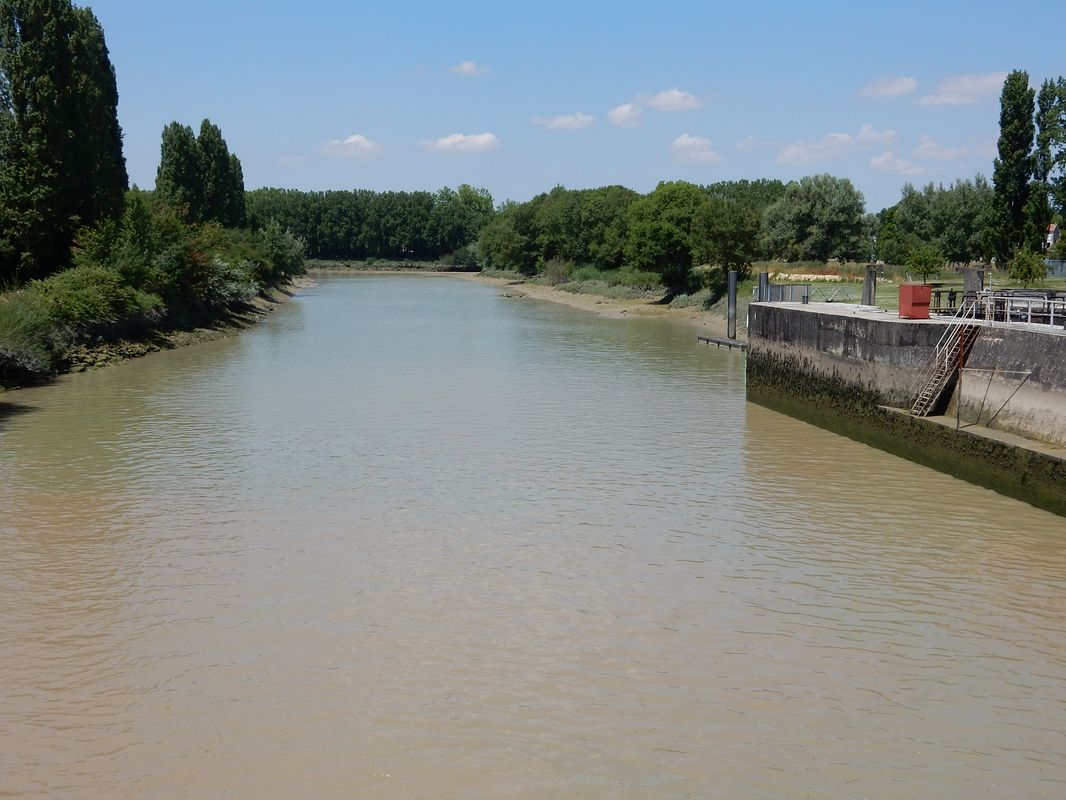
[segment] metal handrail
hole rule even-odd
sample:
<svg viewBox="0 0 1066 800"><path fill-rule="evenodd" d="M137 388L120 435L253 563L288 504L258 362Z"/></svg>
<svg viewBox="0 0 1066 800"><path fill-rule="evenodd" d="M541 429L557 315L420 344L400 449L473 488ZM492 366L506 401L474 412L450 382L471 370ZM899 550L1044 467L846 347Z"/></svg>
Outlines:
<svg viewBox="0 0 1066 800"><path fill-rule="evenodd" d="M926 384L930 381L945 358L947 354L954 350L961 338L963 328L977 321L977 311L978 305L974 303L964 303L960 308L943 334L934 349L934 353L918 377L912 385L911 396L917 397Z"/></svg>
<svg viewBox="0 0 1066 800"><path fill-rule="evenodd" d="M1058 318L1060 326L1066 322L1066 300L1043 297L1023 297L987 294L978 299L985 312L985 318L993 322L1000 321L1007 323L1040 324L1054 327ZM1039 317L1047 316L1047 322L1033 322L1034 313ZM1016 314L1024 315L1024 320L1014 320ZM1003 315L1003 320L995 319L1000 311ZM997 303L1001 303L1002 307L997 309Z"/></svg>

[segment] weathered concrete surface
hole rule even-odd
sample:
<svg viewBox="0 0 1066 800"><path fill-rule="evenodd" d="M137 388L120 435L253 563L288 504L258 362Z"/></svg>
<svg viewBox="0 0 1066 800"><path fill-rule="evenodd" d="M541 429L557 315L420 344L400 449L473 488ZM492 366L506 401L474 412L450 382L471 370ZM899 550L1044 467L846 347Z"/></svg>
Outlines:
<svg viewBox="0 0 1066 800"><path fill-rule="evenodd" d="M909 407L915 384L947 327L947 323L931 320L899 320L895 314L866 310L856 306L826 303L807 304L789 303L749 305L749 341L762 352L798 359L805 371L853 385L876 397L879 404Z"/></svg>
<svg viewBox="0 0 1066 800"><path fill-rule="evenodd" d="M985 326L972 347L961 383L961 392L957 389L948 413L955 413L957 404L962 419L1066 447L1066 333L1054 333L1028 328Z"/></svg>
<svg viewBox="0 0 1066 800"><path fill-rule="evenodd" d="M910 407L913 387L948 323L937 321L901 321L892 314L824 304L752 304L749 309L748 399L882 449L1066 516L1066 460L1047 447L1026 447L889 410L883 406ZM1031 370L1033 374L989 427L1002 427L1001 420L1010 420L1012 432L1058 444L1066 430L1066 336L992 328L983 331L971 354L969 365L993 364L1000 370ZM975 371L963 377L962 398L964 418L972 404L985 404L983 423L1000 407L1007 387L1012 392L1019 381L985 374L980 385ZM1029 427L1037 427L1045 434L1037 438ZM1014 414L1006 413L1017 402Z"/></svg>

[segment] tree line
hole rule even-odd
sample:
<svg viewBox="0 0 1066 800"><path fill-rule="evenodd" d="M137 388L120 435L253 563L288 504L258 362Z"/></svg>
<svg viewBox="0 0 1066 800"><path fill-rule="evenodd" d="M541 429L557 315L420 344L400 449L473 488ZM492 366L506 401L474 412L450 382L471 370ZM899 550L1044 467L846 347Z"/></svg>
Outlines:
<svg viewBox="0 0 1066 800"><path fill-rule="evenodd" d="M755 260L776 258L813 260L866 258L869 254L863 198L848 179L819 174L786 184L778 180L730 181L701 186L683 181L663 182L644 196L619 185L585 190L568 190L560 186L525 203L506 202L480 233L477 251L483 267L534 274L556 261L591 265L602 270L629 270L656 273L668 291L681 292L694 288L694 267L706 263L743 271Z"/></svg>
<svg viewBox="0 0 1066 800"><path fill-rule="evenodd" d="M0 286L45 275L67 261L77 229L120 214L128 181L122 149L122 134L117 119L118 90L102 27L89 8L74 8L68 0L0 0Z"/></svg>
<svg viewBox="0 0 1066 800"><path fill-rule="evenodd" d="M192 128L175 121L165 127L162 136L160 163L157 171L155 192L159 201L181 211L189 222L216 222L227 227L243 227L245 223L245 190L242 166L238 157L231 153L220 129L206 118L201 124L198 138L193 132Z"/></svg>
<svg viewBox="0 0 1066 800"><path fill-rule="evenodd" d="M231 153L220 129L205 118L196 137L190 127L174 122L164 128L155 191L129 190L117 113L117 83L101 26L89 9L74 7L69 0L0 0L0 289L11 289L0 297L0 376L39 377L61 367L75 345L148 335L162 327L183 327L211 320L244 303L268 285L303 269L304 242L274 221L258 229L245 229L245 190L240 160Z"/></svg>
<svg viewBox="0 0 1066 800"><path fill-rule="evenodd" d="M246 193L247 221L254 227L262 227L272 221L297 234L305 241L309 257L325 259L360 260L371 258L402 260L437 260L450 255L463 267L476 266L473 254L467 249L494 214L493 201L488 191L463 184L456 189L444 188L437 191L396 191L376 192L368 190L310 192L270 188L259 189Z"/></svg>

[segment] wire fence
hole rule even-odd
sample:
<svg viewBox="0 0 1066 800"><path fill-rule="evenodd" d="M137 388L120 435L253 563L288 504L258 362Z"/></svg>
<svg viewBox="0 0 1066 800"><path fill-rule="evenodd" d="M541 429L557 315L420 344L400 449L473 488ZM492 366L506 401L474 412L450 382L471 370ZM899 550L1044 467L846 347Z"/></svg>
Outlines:
<svg viewBox="0 0 1066 800"><path fill-rule="evenodd" d="M1056 259L1045 259L1045 263L1048 267L1048 277L1066 277L1066 260Z"/></svg>

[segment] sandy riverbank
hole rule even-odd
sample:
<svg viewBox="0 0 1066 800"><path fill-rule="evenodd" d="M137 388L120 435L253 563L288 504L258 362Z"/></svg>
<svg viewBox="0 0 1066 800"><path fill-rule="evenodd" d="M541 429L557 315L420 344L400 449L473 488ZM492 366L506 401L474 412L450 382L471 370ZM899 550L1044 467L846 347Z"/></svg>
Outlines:
<svg viewBox="0 0 1066 800"><path fill-rule="evenodd" d="M464 279L488 284L499 287L505 296L558 303L611 318L636 317L648 317L674 320L689 325L705 335L722 337L726 335L727 321L725 317L699 308L673 308L648 299L615 299L597 295L568 292L554 287L503 278L488 277L475 273L448 273ZM745 340L745 336L738 330L738 338Z"/></svg>
<svg viewBox="0 0 1066 800"><path fill-rule="evenodd" d="M345 267L310 267L308 273L336 274L342 272L366 273L376 275L419 275L457 278L499 287L503 296L518 299L527 299L557 303L610 318L623 318L629 316L669 319L689 325L704 335L726 337L727 323L726 317L697 307L679 308L663 305L653 298L622 299L587 293L577 293L546 285L515 279L485 276L480 273L444 270L380 268ZM738 326L738 339L746 340L741 317Z"/></svg>

